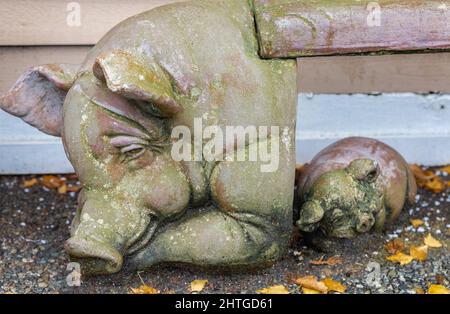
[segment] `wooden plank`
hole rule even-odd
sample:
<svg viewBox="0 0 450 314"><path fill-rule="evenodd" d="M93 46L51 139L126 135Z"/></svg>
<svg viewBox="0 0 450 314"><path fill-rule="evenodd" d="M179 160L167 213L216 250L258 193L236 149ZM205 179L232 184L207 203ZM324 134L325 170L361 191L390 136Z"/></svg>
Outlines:
<svg viewBox="0 0 450 314"><path fill-rule="evenodd" d="M0 20L2 27L0 34L0 46L49 45L93 45L108 31L119 22L131 16L151 9L161 5L182 1L184 0L135 0L131 1L113 0L79 0L75 2L54 0L1 0ZM77 3L80 10L80 24L78 27L76 17ZM71 6L74 2L76 6Z"/></svg>
<svg viewBox="0 0 450 314"><path fill-rule="evenodd" d="M442 49L450 49L450 0L383 0L373 1L347 0L254 0L261 54L264 58L283 57L294 57L356 53Z"/></svg>
<svg viewBox="0 0 450 314"><path fill-rule="evenodd" d="M348 56L305 58L298 59L298 88L300 92L311 93L364 93L383 92L387 93L398 92L405 92L426 93L433 92L450 93L450 53L432 54L387 55L383 56Z"/></svg>
<svg viewBox="0 0 450 314"><path fill-rule="evenodd" d="M432 92L450 93L450 53L442 53L438 54L390 55L382 56L352 56L305 58L298 59L299 83L299 91L307 93L362 93L385 92L408 92L425 93ZM0 94L4 94L27 68L40 64L53 63L81 63L91 46L45 46L29 47L0 47Z"/></svg>

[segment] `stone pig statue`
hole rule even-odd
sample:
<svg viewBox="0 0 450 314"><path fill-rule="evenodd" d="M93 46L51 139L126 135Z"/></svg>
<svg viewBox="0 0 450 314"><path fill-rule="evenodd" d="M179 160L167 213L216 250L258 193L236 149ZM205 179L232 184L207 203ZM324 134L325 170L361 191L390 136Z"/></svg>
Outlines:
<svg viewBox="0 0 450 314"><path fill-rule="evenodd" d="M66 152L83 186L79 199L79 207L71 228L71 236L64 246L72 259L79 261L85 274L113 273L122 269L125 256L130 268L140 269L162 262L190 264L208 267L252 267L270 264L280 258L288 245L291 236L295 170L296 60L260 58L251 5L247 0L206 0L171 4L129 18L115 27L93 48L80 66L66 65L43 65L28 70L7 94L0 99L0 107L46 133L62 137ZM278 126L281 131L252 142L247 140L240 144L228 143L227 155L241 152L247 154L263 145L269 145L275 139L280 142L278 167L273 171L260 171L267 161L191 160L175 160L171 154L174 141L171 131L178 126L193 132L195 119L200 119L205 129L209 126Z"/></svg>
<svg viewBox="0 0 450 314"><path fill-rule="evenodd" d="M352 238L359 234L367 232L372 229L381 230L386 224L394 221L407 202L414 203L417 187L411 170L400 154L386 144L373 139L358 137L353 137L341 140L325 148L302 170L297 183L297 196L300 204L299 213L299 218L296 224L302 232L315 234L311 237L320 248L327 249L324 243L320 243L320 236L340 238Z"/></svg>

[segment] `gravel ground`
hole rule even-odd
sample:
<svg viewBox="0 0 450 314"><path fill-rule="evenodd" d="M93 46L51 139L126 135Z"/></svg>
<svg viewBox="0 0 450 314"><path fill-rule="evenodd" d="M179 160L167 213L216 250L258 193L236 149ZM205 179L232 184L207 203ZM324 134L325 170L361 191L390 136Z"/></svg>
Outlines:
<svg viewBox="0 0 450 314"><path fill-rule="evenodd" d="M325 254L307 248L298 237L293 243L286 257L271 268L245 273L231 273L225 274L165 266L160 266L141 272L122 272L117 275L82 278L81 287L69 287L66 282L68 258L63 249L63 243L69 236L69 226L76 209L76 193L59 194L54 190L49 190L39 185L24 189L21 184L31 176L0 176L0 293L130 293L131 288L140 286L143 282L165 293L190 293L190 281L197 279L207 279L208 283L203 293L253 293L257 290L269 286L281 284L286 286L291 293L300 293L299 287L293 283L292 278L312 274L320 278L331 277L345 285L348 293L416 293L417 287L426 290L429 284L441 284L449 288L450 244L450 227L449 223L450 189L442 193L436 194L423 190L419 191L416 205L403 211L398 223L382 234L371 234L361 236L355 240L340 241L337 251L342 263L334 266L309 264ZM384 245L397 236L407 245L420 245L425 235L429 232L443 244L442 248L430 249L427 260L423 262L414 261L407 265L401 266L385 260L388 254ZM410 223L411 218L421 219L426 223L415 230ZM378 263L380 267L379 277L375 270L367 271L370 262ZM334 255L326 255L325 259Z"/></svg>

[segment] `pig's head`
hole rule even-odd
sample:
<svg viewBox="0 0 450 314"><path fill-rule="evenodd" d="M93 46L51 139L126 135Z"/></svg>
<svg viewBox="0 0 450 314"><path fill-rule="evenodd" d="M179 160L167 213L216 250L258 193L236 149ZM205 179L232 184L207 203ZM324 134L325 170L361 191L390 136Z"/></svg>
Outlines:
<svg viewBox="0 0 450 314"><path fill-rule="evenodd" d="M358 234L368 232L374 226L377 216L383 209L383 195L377 180L380 174L380 170L378 165L375 161L368 159L356 159L345 168L328 171L320 176L311 187L300 209L300 217L296 224L301 231L308 232L320 231L327 236L341 238L353 238Z"/></svg>
<svg viewBox="0 0 450 314"><path fill-rule="evenodd" d="M76 72L73 67L62 65L49 65L37 67L25 73L8 94L1 98L0 107L8 112L17 116L42 131L55 136L62 136L66 152L76 171L83 186L79 199L79 208L72 225L71 237L64 246L72 258L81 261L84 273L113 273L121 269L124 256L140 249L150 241L157 223L176 218L184 212L190 202L196 204L205 197L203 168L198 164L175 162L171 157L170 125L172 116L181 110L167 74L156 64L149 63L144 66L135 58L122 50L98 56L92 71Z"/></svg>

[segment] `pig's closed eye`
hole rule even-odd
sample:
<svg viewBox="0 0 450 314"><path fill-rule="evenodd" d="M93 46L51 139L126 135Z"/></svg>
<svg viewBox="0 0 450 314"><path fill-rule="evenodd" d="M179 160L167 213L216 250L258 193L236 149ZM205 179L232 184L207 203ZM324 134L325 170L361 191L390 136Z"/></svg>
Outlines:
<svg viewBox="0 0 450 314"><path fill-rule="evenodd" d="M122 147L121 150L120 149L122 155L125 156L128 161L131 160L135 159L139 157L145 153L145 148L141 146L138 144L135 144L124 147Z"/></svg>
<svg viewBox="0 0 450 314"><path fill-rule="evenodd" d="M147 142L143 139L131 136L119 135L121 136L116 136L112 138L110 142L112 146L118 148L122 157L123 157L123 161L130 161L140 157L144 154L148 145Z"/></svg>

